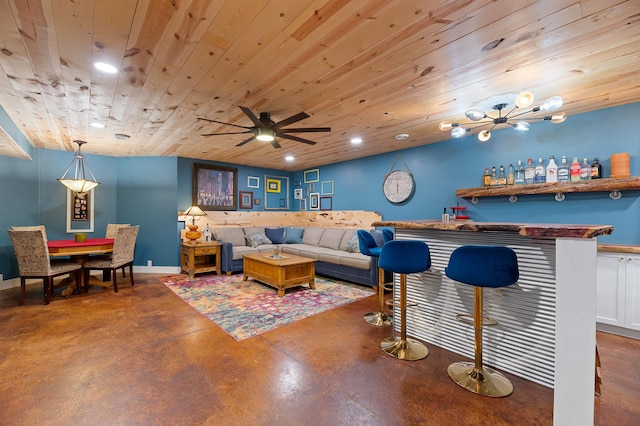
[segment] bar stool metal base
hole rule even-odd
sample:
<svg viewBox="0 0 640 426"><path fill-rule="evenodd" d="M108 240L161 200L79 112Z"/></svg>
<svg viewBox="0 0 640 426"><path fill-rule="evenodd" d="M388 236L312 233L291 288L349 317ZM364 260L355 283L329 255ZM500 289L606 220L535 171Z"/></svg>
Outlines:
<svg viewBox="0 0 640 426"><path fill-rule="evenodd" d="M386 353L391 356L399 359L412 361L426 358L429 352L427 347L422 343L414 339L408 338L404 340L399 336L395 336L393 337L389 337L383 340L380 344L381 349Z"/></svg>
<svg viewBox="0 0 640 426"><path fill-rule="evenodd" d="M495 397L504 397L510 395L513 391L513 385L506 377L494 369L484 366L477 368L474 362L457 362L452 364L448 368L448 373L451 379L460 386L470 391L484 396Z"/></svg>
<svg viewBox="0 0 640 426"><path fill-rule="evenodd" d="M375 326L382 327L391 326L393 323L393 316L387 314L383 312L371 312L364 315L364 320L368 323Z"/></svg>

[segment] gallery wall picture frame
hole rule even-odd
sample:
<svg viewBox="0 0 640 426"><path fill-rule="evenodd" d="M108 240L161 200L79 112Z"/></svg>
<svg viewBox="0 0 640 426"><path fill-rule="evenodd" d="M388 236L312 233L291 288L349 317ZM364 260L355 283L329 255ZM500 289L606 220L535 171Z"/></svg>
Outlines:
<svg viewBox="0 0 640 426"><path fill-rule="evenodd" d="M319 173L319 169L313 169L305 171L304 172L304 183L307 183L316 182L320 180Z"/></svg>
<svg viewBox="0 0 640 426"><path fill-rule="evenodd" d="M303 198L299 200L299 210L302 211L306 211L307 209L307 200L304 198Z"/></svg>
<svg viewBox="0 0 640 426"><path fill-rule="evenodd" d="M265 184L267 193L268 192L275 193L280 193L281 191L281 181L278 179L266 179L266 184Z"/></svg>
<svg viewBox="0 0 640 426"><path fill-rule="evenodd" d="M299 200L303 198L302 192L302 188L298 188L294 189L294 199L298 199Z"/></svg>
<svg viewBox="0 0 640 426"><path fill-rule="evenodd" d="M250 188L259 188L260 186L260 177L248 176L247 181L247 187Z"/></svg>
<svg viewBox="0 0 640 426"><path fill-rule="evenodd" d="M309 197L309 210L320 210L320 194L316 192L317 193L311 193Z"/></svg>
<svg viewBox="0 0 640 426"><path fill-rule="evenodd" d="M260 205L262 204L262 200L258 198L257 198L255 199L254 200L254 205Z"/></svg>
<svg viewBox="0 0 640 426"><path fill-rule="evenodd" d="M321 194L324 195L333 195L334 193L334 182L335 181L332 180L328 181L323 181L321 184Z"/></svg>
<svg viewBox="0 0 640 426"><path fill-rule="evenodd" d="M254 202L253 197L254 193L251 191L239 191L239 208L244 209L252 209L253 207Z"/></svg>
<svg viewBox="0 0 640 426"><path fill-rule="evenodd" d="M67 190L67 196L66 233L86 232L94 232L94 207L95 203L94 190L92 190L83 194L74 192L68 189Z"/></svg>
<svg viewBox="0 0 640 426"><path fill-rule="evenodd" d="M330 196L321 196L320 198L319 209L322 210L332 210L332 197Z"/></svg>
<svg viewBox="0 0 640 426"><path fill-rule="evenodd" d="M193 169L192 200L192 205L197 205L203 210L237 210L238 201L236 196L237 180L237 168L233 168L208 164L194 163Z"/></svg>

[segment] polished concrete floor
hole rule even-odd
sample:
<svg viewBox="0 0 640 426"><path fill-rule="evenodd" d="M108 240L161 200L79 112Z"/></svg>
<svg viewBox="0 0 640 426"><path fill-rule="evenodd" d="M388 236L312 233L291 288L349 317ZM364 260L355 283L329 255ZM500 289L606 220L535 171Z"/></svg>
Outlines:
<svg viewBox="0 0 640 426"><path fill-rule="evenodd" d="M552 425L552 390L508 374L515 388L512 396L497 399L478 396L460 388L449 379L445 368L462 357L430 345L430 356L420 361L400 361L383 354L377 344L391 331L370 326L362 320L363 313L376 309L376 295L246 340L238 342L177 297L151 274L137 274L135 288L124 282L116 293L93 286L89 294L63 299L57 294L49 306L42 305L42 286L29 284L25 306L18 306L18 289L0 290L0 425L471 425ZM597 425L640 425L640 341L598 333L603 378L602 395L595 398Z"/></svg>

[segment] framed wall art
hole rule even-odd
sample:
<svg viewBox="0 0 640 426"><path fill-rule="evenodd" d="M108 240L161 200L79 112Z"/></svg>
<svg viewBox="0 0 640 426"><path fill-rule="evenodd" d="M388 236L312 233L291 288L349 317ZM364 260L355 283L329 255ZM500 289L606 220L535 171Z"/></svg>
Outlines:
<svg viewBox="0 0 640 426"><path fill-rule="evenodd" d="M192 203L199 206L204 210L237 210L237 197L235 197L237 185L237 168L194 163L193 174L193 182L192 186L193 190Z"/></svg>
<svg viewBox="0 0 640 426"><path fill-rule="evenodd" d="M320 198L320 202L319 209L322 210L332 210L332 197L328 196L321 196Z"/></svg>
<svg viewBox="0 0 640 426"><path fill-rule="evenodd" d="M276 193L280 193L281 191L281 180L276 178L269 178L267 179L266 180L266 190L267 192Z"/></svg>
<svg viewBox="0 0 640 426"><path fill-rule="evenodd" d="M94 232L94 206L95 202L94 195L94 190L84 193L73 192L67 189L67 199L66 232L70 233L83 232Z"/></svg>
<svg viewBox="0 0 640 426"><path fill-rule="evenodd" d="M320 194L316 192L317 193L311 193L309 197L309 209L312 210L320 210Z"/></svg>
<svg viewBox="0 0 640 426"><path fill-rule="evenodd" d="M334 193L334 181L332 180L330 181L323 181L321 184L321 191L322 195L333 195Z"/></svg>
<svg viewBox="0 0 640 426"><path fill-rule="evenodd" d="M308 183L315 182L319 181L319 169L314 169L310 170L304 171L304 183Z"/></svg>
<svg viewBox="0 0 640 426"><path fill-rule="evenodd" d="M289 187L289 178L285 176L264 175L265 184L264 197L264 210L289 210L289 205L290 190Z"/></svg>
<svg viewBox="0 0 640 426"><path fill-rule="evenodd" d="M302 188L298 188L294 189L294 199L298 199L298 200L303 198L302 192Z"/></svg>
<svg viewBox="0 0 640 426"><path fill-rule="evenodd" d="M250 188L259 188L260 186L260 181L259 177L249 176L248 175L247 182L247 187Z"/></svg>
<svg viewBox="0 0 640 426"><path fill-rule="evenodd" d="M254 204L253 197L253 192L249 191L239 191L239 208L244 209L252 209Z"/></svg>

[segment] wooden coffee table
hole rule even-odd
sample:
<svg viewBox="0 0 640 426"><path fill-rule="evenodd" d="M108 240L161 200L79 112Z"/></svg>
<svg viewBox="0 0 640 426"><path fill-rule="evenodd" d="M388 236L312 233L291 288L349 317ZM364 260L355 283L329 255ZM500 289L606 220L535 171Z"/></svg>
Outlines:
<svg viewBox="0 0 640 426"><path fill-rule="evenodd" d="M250 275L257 280L276 288L280 297L284 296L285 289L308 283L311 289L315 289L315 260L299 256L287 254L281 254L279 259L270 257L274 253L253 253L244 255L244 275L243 280L247 280Z"/></svg>

